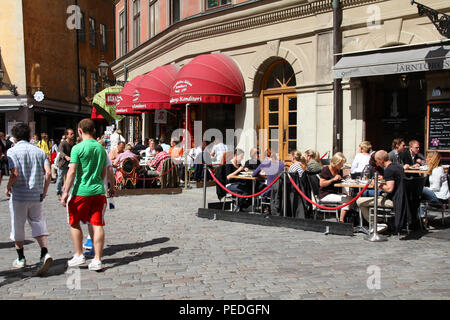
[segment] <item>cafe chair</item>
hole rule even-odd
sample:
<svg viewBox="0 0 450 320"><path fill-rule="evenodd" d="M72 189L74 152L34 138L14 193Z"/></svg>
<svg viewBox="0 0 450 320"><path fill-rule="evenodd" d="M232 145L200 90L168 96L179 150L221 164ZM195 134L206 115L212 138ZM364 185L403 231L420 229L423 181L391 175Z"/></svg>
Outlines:
<svg viewBox="0 0 450 320"><path fill-rule="evenodd" d="M120 169L123 175L123 177L121 181L121 187L122 189L127 188L128 183L131 183L132 188L136 188L137 180L137 173L136 168L131 158L126 158L122 163Z"/></svg>
<svg viewBox="0 0 450 320"><path fill-rule="evenodd" d="M180 177L179 173L178 166L172 167L176 164L174 162L171 158L167 158L169 159L164 160L161 167L161 173L164 173L169 172L160 177L161 188L178 188L180 184Z"/></svg>
<svg viewBox="0 0 450 320"><path fill-rule="evenodd" d="M312 192L312 200L316 203L325 206L331 207L335 207L341 205L343 204L339 202L327 202L325 203L319 200L320 179L317 174L311 174L307 173L308 182L310 186L310 188ZM315 221L316 219L318 211L319 212L323 212L325 217L326 212L327 213L335 213L337 222L339 222L339 210L330 210L322 209L318 207L314 206L313 213L313 217Z"/></svg>
<svg viewBox="0 0 450 320"><path fill-rule="evenodd" d="M436 209L440 210L442 218L442 226L446 225L445 224L445 220L444 218L446 211L447 213L450 207L450 198L446 199L439 199L441 203L433 203L426 201L421 201L424 206L424 210L425 218L426 218L428 214L428 210L432 209ZM447 182L449 190L450 190L450 175L448 172L447 174Z"/></svg>

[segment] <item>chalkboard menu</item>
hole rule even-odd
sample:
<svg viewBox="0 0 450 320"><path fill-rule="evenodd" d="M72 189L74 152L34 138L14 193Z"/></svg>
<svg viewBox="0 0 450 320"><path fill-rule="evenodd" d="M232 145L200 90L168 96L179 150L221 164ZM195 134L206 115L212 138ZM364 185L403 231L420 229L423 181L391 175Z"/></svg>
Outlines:
<svg viewBox="0 0 450 320"><path fill-rule="evenodd" d="M430 150L442 152L450 152L450 101L441 101L439 102L430 102L428 106L427 115L427 150Z"/></svg>

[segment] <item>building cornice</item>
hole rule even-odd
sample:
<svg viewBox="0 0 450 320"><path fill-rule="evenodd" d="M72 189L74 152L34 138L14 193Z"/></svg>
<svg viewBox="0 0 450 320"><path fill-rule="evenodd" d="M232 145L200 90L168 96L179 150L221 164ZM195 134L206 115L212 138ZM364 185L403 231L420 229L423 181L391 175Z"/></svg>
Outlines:
<svg viewBox="0 0 450 320"><path fill-rule="evenodd" d="M292 6L292 2L285 2L290 6L277 10L272 9L279 8L280 4L267 4L265 10L258 10L256 14L248 15L248 10L242 9L236 12L236 8L229 8L227 14L220 16L222 21L217 23L218 14L214 11L211 15L198 17L192 17L183 20L169 27L154 37L113 62L112 61L111 67L115 76L119 78L123 73L122 67L125 62L129 71L147 63L157 57L184 44L189 42L207 38L213 38L214 36L238 32L255 28L312 16L318 14L334 11L332 6L333 0L318 0L316 1L303 3ZM344 9L371 3L379 2L385 0L342 0L341 4ZM227 20L228 16L235 17Z"/></svg>

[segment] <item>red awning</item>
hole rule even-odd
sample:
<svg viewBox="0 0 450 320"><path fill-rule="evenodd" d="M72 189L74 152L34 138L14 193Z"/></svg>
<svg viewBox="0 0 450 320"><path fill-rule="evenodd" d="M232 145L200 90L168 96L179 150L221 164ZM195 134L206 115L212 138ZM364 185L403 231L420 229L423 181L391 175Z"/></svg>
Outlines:
<svg viewBox="0 0 450 320"><path fill-rule="evenodd" d="M117 97L116 112L117 115L129 115L138 114L142 113L141 109L143 109L138 103L139 93L138 89L136 85L143 76L144 75L140 75L135 78L129 82L127 82Z"/></svg>
<svg viewBox="0 0 450 320"><path fill-rule="evenodd" d="M215 103L240 104L245 90L244 82L240 71L238 67L232 59L223 54L211 54L201 55L195 58L180 70L171 91L170 101L170 105L192 103Z"/></svg>
<svg viewBox="0 0 450 320"><path fill-rule="evenodd" d="M142 76L136 83L136 88L139 93L139 97L137 101L137 106L143 106L138 110L146 111L158 109L171 109L170 98L171 89L178 73L178 68L174 65L165 65L156 68L150 72Z"/></svg>
<svg viewBox="0 0 450 320"><path fill-rule="evenodd" d="M106 121L106 119L99 113L97 111L95 107L92 107L91 119L93 120L102 121Z"/></svg>

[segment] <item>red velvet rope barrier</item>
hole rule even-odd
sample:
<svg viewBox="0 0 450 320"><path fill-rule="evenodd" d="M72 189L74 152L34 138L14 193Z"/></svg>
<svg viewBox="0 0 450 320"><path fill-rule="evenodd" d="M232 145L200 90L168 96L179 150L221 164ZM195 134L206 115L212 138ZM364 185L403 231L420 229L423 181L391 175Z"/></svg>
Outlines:
<svg viewBox="0 0 450 320"><path fill-rule="evenodd" d="M260 195L270 189L274 184L280 177L279 175L269 186L268 186L259 192L255 194L251 195L241 195L234 193L223 186L217 178L212 174L211 170L208 169L213 179L222 189L226 191L232 195L237 197L240 198L251 198L256 197Z"/></svg>
<svg viewBox="0 0 450 320"><path fill-rule="evenodd" d="M306 200L310 203L322 209L327 210L338 210L347 206L351 204L357 200L364 192L367 188L368 188L369 184L366 184L366 185L358 194L355 198L345 204L341 205L337 207L329 207L323 206L314 202L307 197L298 187L293 180L289 174L289 179L292 184L294 187L300 194Z"/></svg>
<svg viewBox="0 0 450 320"><path fill-rule="evenodd" d="M164 173L159 176L151 178L140 178L136 177L136 180L145 181L150 181L158 179L164 176L174 169L177 165L176 163L174 166L170 168L167 172ZM122 168L120 168L121 171L124 176L128 177L132 177L134 175L129 175L124 172Z"/></svg>

